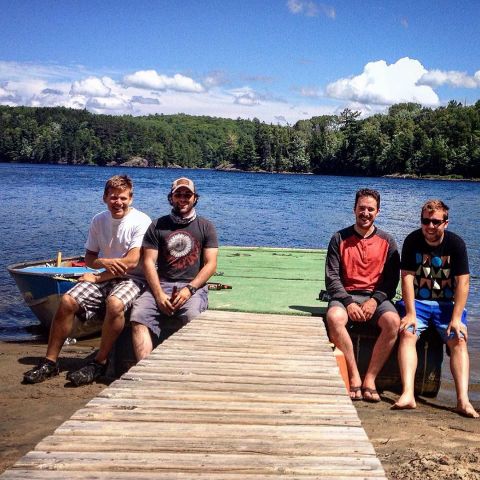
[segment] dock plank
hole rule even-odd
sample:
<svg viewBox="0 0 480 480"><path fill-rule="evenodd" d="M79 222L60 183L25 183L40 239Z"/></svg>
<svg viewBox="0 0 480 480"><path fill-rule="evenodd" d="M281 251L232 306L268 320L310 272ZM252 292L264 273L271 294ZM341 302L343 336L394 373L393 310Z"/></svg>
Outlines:
<svg viewBox="0 0 480 480"><path fill-rule="evenodd" d="M2 475L1 479L51 479L60 478L83 479L207 479L211 480L268 479L308 479L386 478L382 467L368 439L342 381L321 320L316 318L210 311L203 314L157 348L151 355L114 382Z"/></svg>

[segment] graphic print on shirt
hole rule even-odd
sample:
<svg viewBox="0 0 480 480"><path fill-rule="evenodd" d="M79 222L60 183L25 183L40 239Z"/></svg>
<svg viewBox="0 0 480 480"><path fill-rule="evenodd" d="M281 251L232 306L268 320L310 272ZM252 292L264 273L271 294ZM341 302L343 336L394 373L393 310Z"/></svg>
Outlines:
<svg viewBox="0 0 480 480"><path fill-rule="evenodd" d="M186 231L177 231L170 234L166 239L167 255L167 263L176 270L183 270L190 266L194 265L199 260L200 250L200 244L191 234Z"/></svg>
<svg viewBox="0 0 480 480"><path fill-rule="evenodd" d="M415 273L414 285L416 298L426 300L452 300L454 295L454 290L452 281L450 256L437 256L428 254L416 253L416 263L418 267Z"/></svg>

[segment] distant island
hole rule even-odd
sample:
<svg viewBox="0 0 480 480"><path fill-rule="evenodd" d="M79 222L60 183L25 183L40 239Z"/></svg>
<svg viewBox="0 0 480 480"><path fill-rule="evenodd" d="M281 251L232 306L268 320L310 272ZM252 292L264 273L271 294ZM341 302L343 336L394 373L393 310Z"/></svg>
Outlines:
<svg viewBox="0 0 480 480"><path fill-rule="evenodd" d="M433 109L414 103L403 103L391 106L386 114L377 114L361 120L360 113L347 109L337 115L325 115L299 121L293 125L267 124L258 120L230 119L180 114L175 115L119 116L94 114L87 111L60 107L46 108L0 106L0 162L119 166L205 168L228 170L368 176L387 176L419 178L480 179L480 100L470 107L451 100L446 106Z"/></svg>

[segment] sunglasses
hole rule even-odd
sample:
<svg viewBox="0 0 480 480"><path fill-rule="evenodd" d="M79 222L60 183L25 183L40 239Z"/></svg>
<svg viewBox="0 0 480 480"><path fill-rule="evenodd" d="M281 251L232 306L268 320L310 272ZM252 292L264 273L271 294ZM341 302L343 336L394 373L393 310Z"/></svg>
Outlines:
<svg viewBox="0 0 480 480"><path fill-rule="evenodd" d="M427 226L431 223L433 226L437 227L442 224L446 222L446 220L442 220L436 219L426 218L422 217L421 220L422 225Z"/></svg>
<svg viewBox="0 0 480 480"><path fill-rule="evenodd" d="M184 198L188 200L192 198L193 194L194 193L185 193L175 192L174 194L173 192L173 197L180 198Z"/></svg>

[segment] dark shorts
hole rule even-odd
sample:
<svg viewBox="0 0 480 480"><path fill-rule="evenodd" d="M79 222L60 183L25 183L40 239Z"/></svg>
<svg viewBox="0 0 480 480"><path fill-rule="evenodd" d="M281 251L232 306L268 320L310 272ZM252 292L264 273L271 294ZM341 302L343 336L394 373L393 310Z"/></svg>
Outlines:
<svg viewBox="0 0 480 480"><path fill-rule="evenodd" d="M369 322L376 324L381 316L385 313L390 312L398 314L397 310L390 300L386 300L378 305L372 317ZM352 295L354 302L360 305L370 299L371 297L367 295ZM331 300L329 303L328 308L335 307L340 307L346 311L346 307L338 300Z"/></svg>
<svg viewBox="0 0 480 480"><path fill-rule="evenodd" d="M135 322L145 325L158 338L164 335L161 330L177 331L185 325L191 320L208 308L208 284L202 288L198 289L196 293L189 299L185 303L172 317L167 316L160 311L149 288L138 297L134 303L130 318L131 322ZM179 290L188 284L185 282L166 282L162 281L161 284L162 289L167 295L171 295L174 285Z"/></svg>
<svg viewBox="0 0 480 480"><path fill-rule="evenodd" d="M124 303L124 311L130 308L135 300L144 288L143 283L138 280L121 278L123 279L114 279L99 283L83 282L79 282L67 292L80 306L80 310L77 316L82 320L89 320L95 317L103 316L105 312L105 304L108 297L113 295Z"/></svg>
<svg viewBox="0 0 480 480"><path fill-rule="evenodd" d="M446 336L446 331L450 323L454 307L454 303L449 301L439 301L415 300L415 309L417 325L415 332L418 337L431 325L433 325L445 343L454 338L455 334L451 332L450 336ZM404 301L400 300L396 304L398 310L401 317L404 317L406 313ZM466 327L467 324L467 312L465 308L462 314L461 321ZM409 327L408 330L413 334L413 327Z"/></svg>

